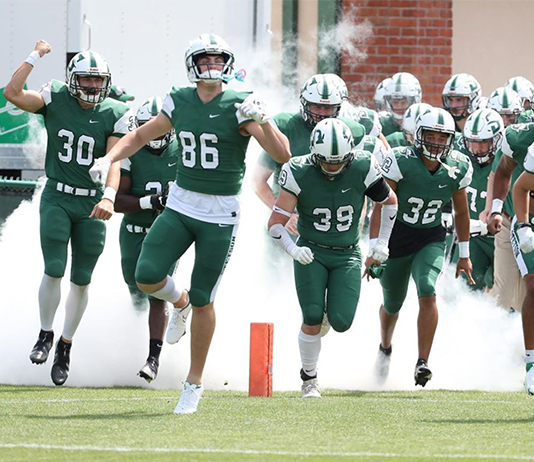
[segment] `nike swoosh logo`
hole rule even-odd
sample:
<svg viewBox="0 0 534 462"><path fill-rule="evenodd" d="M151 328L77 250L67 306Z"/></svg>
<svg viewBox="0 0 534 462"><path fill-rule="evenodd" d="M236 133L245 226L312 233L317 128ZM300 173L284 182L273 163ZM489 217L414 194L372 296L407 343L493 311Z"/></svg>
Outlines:
<svg viewBox="0 0 534 462"><path fill-rule="evenodd" d="M220 114L209 114L209 118L212 119L210 118L215 118L220 116Z"/></svg>
<svg viewBox="0 0 534 462"><path fill-rule="evenodd" d="M439 185L438 187L441 189L447 187L447 185Z"/></svg>
<svg viewBox="0 0 534 462"><path fill-rule="evenodd" d="M178 164L177 163L177 162L173 163L169 163L168 166L168 167L172 167Z"/></svg>
<svg viewBox="0 0 534 462"><path fill-rule="evenodd" d="M279 236L277 237L273 236L272 235L273 239L277 239L277 240L281 239L281 236Z"/></svg>
<svg viewBox="0 0 534 462"><path fill-rule="evenodd" d="M96 120L89 120L89 123L92 124L99 123L99 121L98 120L94 121Z"/></svg>
<svg viewBox="0 0 534 462"><path fill-rule="evenodd" d="M390 221L391 220L394 220L397 214L392 215L394 216L389 216Z"/></svg>
<svg viewBox="0 0 534 462"><path fill-rule="evenodd" d="M347 188L349 189L342 189L341 192L344 193L350 190L352 188Z"/></svg>

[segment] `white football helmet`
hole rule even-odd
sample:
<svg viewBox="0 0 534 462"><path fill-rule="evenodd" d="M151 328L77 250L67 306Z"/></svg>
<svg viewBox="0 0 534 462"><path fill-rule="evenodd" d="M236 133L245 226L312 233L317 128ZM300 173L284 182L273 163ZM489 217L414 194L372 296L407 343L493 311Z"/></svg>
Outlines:
<svg viewBox="0 0 534 462"><path fill-rule="evenodd" d="M417 78L411 74L406 72L399 72L393 76L386 86L384 94L384 100L386 109L397 121L400 124L403 118L404 113L408 107L413 104L421 102L422 92L420 84Z"/></svg>
<svg viewBox="0 0 534 462"><path fill-rule="evenodd" d="M226 42L220 37L214 34L203 34L191 42L185 53L185 62L188 78L190 82L195 83L202 81L208 83L219 81L228 82L233 76L234 55L232 50ZM197 65L197 59L202 55L218 55L223 57L224 61L224 65L221 69L209 68L205 71L201 73Z"/></svg>
<svg viewBox="0 0 534 462"><path fill-rule="evenodd" d="M157 116L161 111L163 104L163 98L159 97L151 97L140 106L136 114L136 125L139 127ZM147 143L147 148L154 154L160 155L166 148L175 136L175 132L173 128L171 131Z"/></svg>
<svg viewBox="0 0 534 462"><path fill-rule="evenodd" d="M442 91L442 98L443 106L452 116L455 121L463 120L479 108L481 96L481 87L479 83L471 74L461 73L452 76L446 83ZM452 97L466 97L467 99L466 105L460 106L451 106L450 99Z"/></svg>
<svg viewBox="0 0 534 462"><path fill-rule="evenodd" d="M505 86L517 92L522 99L523 110L531 109L531 105L534 94L534 86L531 81L525 78L520 76L516 76L509 79Z"/></svg>
<svg viewBox="0 0 534 462"><path fill-rule="evenodd" d="M71 59L67 68L66 82L68 86L69 93L79 100L87 103L96 104L103 102L105 98L109 95L111 87L111 75L108 64L105 60L99 53L90 50L78 53ZM79 81L79 77L87 77L101 77L103 82L101 87L88 86L82 86Z"/></svg>
<svg viewBox="0 0 534 462"><path fill-rule="evenodd" d="M348 101L349 97L348 94L348 90L345 81L340 77L337 74L329 73L328 74L324 74L324 76L331 80L338 88L338 90L343 101Z"/></svg>
<svg viewBox="0 0 534 462"><path fill-rule="evenodd" d="M327 178L332 179L344 173L353 161L355 147L353 137L349 128L345 123L338 119L332 118L328 118L317 123L310 136L310 149L312 162Z"/></svg>
<svg viewBox="0 0 534 462"><path fill-rule="evenodd" d="M405 111L401 127L407 141L413 146L415 140L416 122L418 116L423 113L432 108L432 106L426 103L414 103Z"/></svg>
<svg viewBox="0 0 534 462"><path fill-rule="evenodd" d="M523 100L520 95L509 87L498 87L489 97L487 107L488 109L492 109L501 115L506 126L513 124L518 123L519 116L523 109Z"/></svg>
<svg viewBox="0 0 534 462"><path fill-rule="evenodd" d="M331 78L331 74L316 74L306 81L301 90L300 95L300 110L303 120L313 127L323 119L337 117L341 108L341 104L345 101L346 87L340 89L339 82ZM321 107L321 112L315 112L310 108L310 104ZM324 108L329 108L328 113L322 113Z"/></svg>
<svg viewBox="0 0 534 462"><path fill-rule="evenodd" d="M450 113L440 108L432 108L419 115L416 121L415 146L426 158L436 161L443 162L449 154L454 142L455 136L455 124L453 118ZM426 140L427 132L434 132L447 135L446 143L437 143Z"/></svg>
<svg viewBox="0 0 534 462"><path fill-rule="evenodd" d="M391 79L392 78L388 77L380 82L377 86L375 91L374 98L374 102L375 110L378 112L386 110L384 99L385 92L385 88Z"/></svg>
<svg viewBox="0 0 534 462"><path fill-rule="evenodd" d="M502 141L504 129L504 124L500 115L492 109L479 109L469 116L466 122L463 132L464 145L474 161L480 165L485 165L492 161L496 151L499 147Z"/></svg>

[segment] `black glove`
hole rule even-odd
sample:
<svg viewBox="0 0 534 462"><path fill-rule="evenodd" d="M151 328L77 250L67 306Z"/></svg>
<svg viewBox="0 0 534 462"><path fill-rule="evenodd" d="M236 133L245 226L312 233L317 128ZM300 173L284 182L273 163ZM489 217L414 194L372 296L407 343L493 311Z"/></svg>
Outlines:
<svg viewBox="0 0 534 462"><path fill-rule="evenodd" d="M150 201L152 206L152 210L160 212L163 211L165 207L166 199L164 200L162 195L156 194L150 196Z"/></svg>

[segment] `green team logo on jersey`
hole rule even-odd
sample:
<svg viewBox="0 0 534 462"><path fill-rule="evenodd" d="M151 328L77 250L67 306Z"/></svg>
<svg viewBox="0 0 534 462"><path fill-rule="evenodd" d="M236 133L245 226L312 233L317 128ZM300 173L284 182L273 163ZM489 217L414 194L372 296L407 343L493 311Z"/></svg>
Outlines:
<svg viewBox="0 0 534 462"><path fill-rule="evenodd" d="M530 127L530 124L526 123L522 123L520 124L513 124L508 126L507 129L509 129L518 133L525 131L529 131Z"/></svg>

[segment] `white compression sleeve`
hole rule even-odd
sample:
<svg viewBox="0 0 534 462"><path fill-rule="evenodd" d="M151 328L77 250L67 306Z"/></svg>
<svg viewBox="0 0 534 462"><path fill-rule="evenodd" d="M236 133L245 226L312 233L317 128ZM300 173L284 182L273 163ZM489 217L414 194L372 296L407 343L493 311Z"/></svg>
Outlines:
<svg viewBox="0 0 534 462"><path fill-rule="evenodd" d="M311 335L306 334L300 330L298 338L302 367L304 371L308 376L313 377L317 375L317 366L321 349L321 334Z"/></svg>
<svg viewBox="0 0 534 462"><path fill-rule="evenodd" d="M392 232L396 217L398 209L398 204L393 204L391 205L383 205L381 212L381 219L378 240L388 243Z"/></svg>
<svg viewBox="0 0 534 462"><path fill-rule="evenodd" d="M167 301L173 305L181 298L182 294L182 290L176 288L173 278L167 276L166 284L160 289L156 291L149 294L159 299Z"/></svg>
<svg viewBox="0 0 534 462"><path fill-rule="evenodd" d="M292 240L289 234L285 228L281 223L276 223L269 228L269 233L276 243L282 248L289 254L291 255L291 251L297 247L295 243Z"/></svg>
<svg viewBox="0 0 534 462"><path fill-rule="evenodd" d="M60 302L61 294L61 278L53 278L45 274L44 274L39 288L38 297L40 314L41 328L46 331L51 331L53 328L54 317Z"/></svg>
<svg viewBox="0 0 534 462"><path fill-rule="evenodd" d="M80 323L88 303L88 291L89 285L79 286L71 282L70 289L65 305L65 315L64 326L62 336L65 340L72 341L74 335Z"/></svg>

